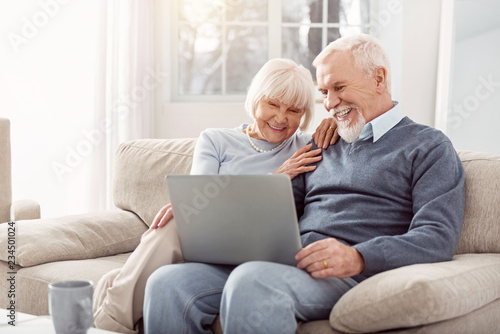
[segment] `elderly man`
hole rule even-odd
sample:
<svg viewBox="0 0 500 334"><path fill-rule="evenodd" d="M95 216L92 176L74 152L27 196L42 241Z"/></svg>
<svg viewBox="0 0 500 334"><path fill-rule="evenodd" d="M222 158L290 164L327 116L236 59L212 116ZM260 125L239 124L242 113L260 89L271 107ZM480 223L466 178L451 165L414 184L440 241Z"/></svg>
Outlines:
<svg viewBox="0 0 500 334"><path fill-rule="evenodd" d="M391 100L389 63L385 51L377 41L366 34L337 39L319 54L313 63L317 68L318 87L323 95L325 108L337 121L341 141L323 152L323 157L314 172L300 175L293 180L294 194L304 248L296 255L297 267L265 262L249 262L236 267L195 264L182 264L175 268L168 268L168 275L158 270L148 281L145 305L145 331L180 333L209 333L209 326L219 312L224 333L296 333L296 319L304 321L327 319L332 308L342 295L364 279L380 272L407 265L451 260L458 242L464 212L464 174L462 165L449 139L439 131L413 122L402 114L400 104Z"/></svg>

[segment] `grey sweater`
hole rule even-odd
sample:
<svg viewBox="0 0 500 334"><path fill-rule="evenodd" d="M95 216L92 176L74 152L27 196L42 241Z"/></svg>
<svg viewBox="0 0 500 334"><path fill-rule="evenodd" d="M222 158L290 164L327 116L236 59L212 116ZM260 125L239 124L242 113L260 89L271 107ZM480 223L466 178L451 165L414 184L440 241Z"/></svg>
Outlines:
<svg viewBox="0 0 500 334"><path fill-rule="evenodd" d="M300 175L293 180L294 193L302 240L304 246L321 239L331 237L356 248L364 258L365 270L354 279L361 280L380 272L411 264L436 262L450 260L454 254L460 235L464 210L464 172L460 159L448 138L441 132L433 128L418 124L406 117L374 143L372 138L348 144L343 140L323 151L323 158L314 172Z"/></svg>

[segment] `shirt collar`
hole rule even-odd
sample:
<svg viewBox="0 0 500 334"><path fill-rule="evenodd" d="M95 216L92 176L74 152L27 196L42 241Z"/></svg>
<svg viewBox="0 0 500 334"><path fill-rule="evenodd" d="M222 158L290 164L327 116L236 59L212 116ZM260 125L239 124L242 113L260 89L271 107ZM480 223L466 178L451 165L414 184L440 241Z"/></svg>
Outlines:
<svg viewBox="0 0 500 334"><path fill-rule="evenodd" d="M399 123L404 116L399 105L398 101L393 101L393 108L372 120L364 126L358 140L366 140L373 136L373 142L375 142L380 139L380 138L397 124Z"/></svg>

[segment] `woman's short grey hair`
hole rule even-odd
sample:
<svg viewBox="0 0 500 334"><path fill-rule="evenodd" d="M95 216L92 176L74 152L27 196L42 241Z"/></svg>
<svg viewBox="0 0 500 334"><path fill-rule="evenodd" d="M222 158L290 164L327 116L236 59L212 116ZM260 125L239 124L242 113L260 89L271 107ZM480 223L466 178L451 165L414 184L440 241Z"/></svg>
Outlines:
<svg viewBox="0 0 500 334"><path fill-rule="evenodd" d="M375 69L379 67L384 67L387 72L387 79L386 90L389 94L391 91L391 75L389 59L384 48L378 40L371 36L366 34L359 34L350 36L342 37L330 43L313 61L313 66L317 67L331 54L336 51L351 51L354 59L354 63L357 68L363 72L366 77L370 77Z"/></svg>
<svg viewBox="0 0 500 334"><path fill-rule="evenodd" d="M301 65L297 65L293 60L277 58L268 61L259 71L253 79L247 94L245 105L245 109L254 120L255 118L255 113L258 103L263 99L275 99L282 103L294 106L294 107L305 110L299 129L305 132L313 116L315 97L315 89L311 73Z"/></svg>

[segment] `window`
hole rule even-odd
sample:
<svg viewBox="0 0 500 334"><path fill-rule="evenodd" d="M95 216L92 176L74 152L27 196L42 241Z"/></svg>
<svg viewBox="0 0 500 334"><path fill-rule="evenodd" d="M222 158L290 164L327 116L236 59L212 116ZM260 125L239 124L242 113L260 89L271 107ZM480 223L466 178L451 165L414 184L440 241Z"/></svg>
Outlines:
<svg viewBox="0 0 500 334"><path fill-rule="evenodd" d="M344 35L363 32L368 34L370 26L369 0L254 0L250 1L238 0L177 0L173 16L174 23L172 31L172 86L171 96L174 101L242 101L251 79L268 59L279 57L290 58L310 69L314 78L315 72L311 63L316 55L330 42Z"/></svg>

